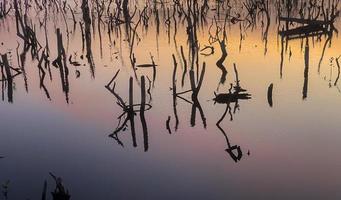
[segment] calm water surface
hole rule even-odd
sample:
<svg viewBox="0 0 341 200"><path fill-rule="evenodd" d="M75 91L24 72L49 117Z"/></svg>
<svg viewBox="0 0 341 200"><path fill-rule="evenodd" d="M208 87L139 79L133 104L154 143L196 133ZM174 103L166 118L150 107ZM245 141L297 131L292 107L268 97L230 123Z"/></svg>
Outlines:
<svg viewBox="0 0 341 200"><path fill-rule="evenodd" d="M70 10L66 12L67 31L63 15L51 11L47 16L46 25L50 54L49 59L51 63L58 57L56 29L61 29L68 70L68 92L63 91L59 69L51 64L51 80L46 67L44 83L48 95L42 87L38 65L40 60L32 57L29 48L24 64L18 63L17 50L19 55L23 52L24 42L17 34L14 11L0 21L0 50L2 55L7 55L11 67L25 67L27 90L23 73L14 77L12 103L8 98L8 85L3 86L3 99L0 103L0 157L0 181L4 183L9 180L8 199L40 199L44 181L48 181L48 192L52 191L55 185L49 173L62 177L64 186L68 189L72 199L341 199L341 167L341 102L340 85L337 81L338 69L336 60L341 54L341 40L335 31L331 40L325 35L288 40L282 39L278 32L286 23L279 24L275 9L271 3L271 21L266 39L264 39L264 15L257 16L257 25L244 29L245 22L226 23L226 46L227 56L223 63L227 71L226 81L221 83L222 72L216 65L222 54L219 41L210 44L210 37L224 22L223 14L215 25L213 17L218 18L214 2L210 7L207 22L198 26L197 37L200 52L206 45L214 48L213 55L204 55L210 48L198 53L198 60L194 60L193 75L197 86L205 62L202 84L196 100L192 100L192 92L184 93L173 99L173 74L176 80L176 91L180 93L190 90L191 51L186 32L187 23L184 19L171 20L167 26L167 7L172 14L172 2L158 7L161 23L158 32L152 5L148 9L149 20L147 28L141 24L137 27L133 51L137 66L152 63L152 56L156 66L155 82L152 67L138 67L134 72L129 54L131 49L123 24L115 28L109 36L105 16L98 30L96 16L93 17L90 34L94 72L86 57L87 49L83 50L82 33L78 22L83 22L81 6L70 1L70 6L74 8L77 22L75 30ZM129 104L129 80L132 76L133 104L141 104L141 75L146 77L146 110L144 114L147 131L143 130L143 121L140 116L140 105L136 105L134 118L136 140L135 145L130 120L116 136L111 135L127 116L118 119L124 111L117 103L117 98L105 87L120 69L111 85L127 105ZM238 73L240 87L251 95L251 99L239 100L237 108L234 102L228 103L214 102L215 94L229 93L230 84L237 85L234 64ZM45 11L36 13L32 7L27 20L35 29L37 38L43 47L38 53L39 59L46 44L44 23ZM268 87L273 83L272 108L268 101ZM183 78L185 66L182 58L181 47L187 63L187 70ZM144 4L138 0L137 7L141 13ZM174 75L173 53L177 63L177 69ZM334 24L336 29L341 28L338 17ZM138 19L135 15L133 29ZM69 60L70 55L71 60L78 63L73 65ZM224 39L221 31L218 39Z"/></svg>

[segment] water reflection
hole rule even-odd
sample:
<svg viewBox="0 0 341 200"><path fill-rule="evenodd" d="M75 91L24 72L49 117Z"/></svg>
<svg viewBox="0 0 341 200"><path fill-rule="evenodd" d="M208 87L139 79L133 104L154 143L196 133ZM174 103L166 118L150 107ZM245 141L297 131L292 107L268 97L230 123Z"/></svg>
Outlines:
<svg viewBox="0 0 341 200"><path fill-rule="evenodd" d="M50 176L52 177L55 182L56 185L54 191L52 192L51 193L53 197L53 200L69 200L71 196L70 195L68 190L64 187L62 178L61 177L57 177L53 174L50 171ZM43 200L46 199L47 183L45 180L44 184L42 198Z"/></svg>
<svg viewBox="0 0 341 200"><path fill-rule="evenodd" d="M2 78L1 80L2 84L2 100L4 100L5 99L4 94L5 87L7 87L7 98L9 103L13 103L13 96L14 80L13 80L17 75L21 74L21 73L20 69L11 67L8 60L8 55L6 54L2 55L1 54L1 59L2 59L0 63Z"/></svg>
<svg viewBox="0 0 341 200"><path fill-rule="evenodd" d="M51 199L54 200L67 200L71 199L71 196L68 190L64 185L63 180L61 177L57 177L52 173L50 172L49 174L52 178L55 184L55 187L53 191L49 192L48 191L48 181L46 180L44 181L43 188L40 198L40 199L45 200ZM12 181L8 180L1 184L1 193L4 200L14 199L10 197L12 196L11 190L12 190L11 186L11 182ZM50 193L50 195L47 194Z"/></svg>
<svg viewBox="0 0 341 200"><path fill-rule="evenodd" d="M69 102L69 69L67 65L67 59L65 51L63 44L62 33L61 35L60 29L57 29L57 48L58 56L52 63L52 65L59 69L61 83L63 92L65 93L65 99L68 104Z"/></svg>
<svg viewBox="0 0 341 200"><path fill-rule="evenodd" d="M144 75L141 78L141 104L134 104L133 77L130 77L129 82L129 95L128 106L119 94L115 92L116 83L115 80L119 74L118 70L115 75L109 83L105 87L115 96L118 105L122 108L123 112L118 118L119 121L117 127L111 135L110 133L110 137L114 139L119 145L124 146L123 142L119 138L119 133L126 130L128 126L127 123L130 122L130 126L133 146L137 148L137 143L135 125L135 116L138 111L140 114L140 118L142 126L143 137L144 143L144 150L147 151L149 146L148 141L148 130L146 121L144 113L152 108L151 104L146 103L146 84Z"/></svg>
<svg viewBox="0 0 341 200"><path fill-rule="evenodd" d="M134 76L129 78L129 92L128 105L115 91L117 72L112 80L105 87L114 95L123 111L119 118L118 126L110 136L123 146L123 142L118 138L118 133L127 128L129 122L131 131L133 147L137 147L135 124L135 116L139 111L144 141L144 150L148 150L148 130L144 112L151 109L152 94L151 89L155 87L157 74L161 67L155 63L154 57L150 52L150 63L138 64L135 49L143 39L143 31L148 32L151 16L155 16L156 39L158 44L161 24L165 24L169 44L171 29L174 29L173 39L176 48L177 46L178 33L184 25L187 42L176 49L178 60L173 53L173 60L174 66L172 78L172 104L175 121L174 131L178 131L179 119L177 108L178 99L192 105L190 117L190 124L193 128L196 124L196 114L198 109L204 129L208 126L203 107L200 102L198 96L205 77L206 65L205 60L200 68L200 59L210 58L216 53L214 45L218 44L221 54L216 61L216 65L221 72L218 85L224 86L228 79L228 72L225 64L228 57L228 30L237 25L240 32L240 51L248 29L257 29L257 23L261 23L262 40L264 44L264 56L268 51L268 38L272 15L278 17L277 27L280 38L280 77L283 78L283 70L285 55L288 51L289 41L297 39L306 41L304 47L304 79L302 93L303 100L308 97L309 74L310 40L322 42L322 36L326 36L318 66L318 72L320 73L322 62L328 45L332 43L333 33L337 31L335 23L339 14L337 2L326 4L317 2L308 4L295 1L278 2L274 3L270 1L246 1L241 8L232 6L229 2L219 2L211 5L207 0L200 3L196 1L165 3L159 5L155 2L147 2L143 5L135 5L126 0L108 3L96 1L92 3L85 0L79 2L75 1L75 5L65 2L63 4L42 2L36 4L44 17L39 23L44 38L41 42L34 24L27 21L30 16L29 7L21 2L14 0L13 5L16 32L19 40L16 52L18 69L13 67L8 63L8 55L12 56L10 52L2 55L1 69L2 73L2 99L4 100L6 88L8 102L13 102L14 78L22 73L26 93L29 91L28 74L25 66L27 54L30 50L32 59L37 62L39 81L39 86L44 92L47 99L51 100L51 93L48 89L46 75L51 82L53 72L50 66L50 62L57 69L66 103L70 102L70 67L75 68L75 78L80 79L82 62L78 60L78 56L83 60L83 55L77 55L77 51L72 54L68 50L70 40L67 15L71 14L73 25L73 34L75 34L78 20L81 33L82 49L90 69L91 78L95 78L95 65L92 41L95 36L95 24L97 20L97 30L99 41L100 58L103 58L103 42L102 29L107 29L111 53L111 48L116 46L116 40L127 42L129 47L129 58ZM236 85L231 87L228 93L217 94L214 102L227 104L224 117L227 112L231 112L230 103L235 103L234 112L239 106L238 99L248 99L249 95L239 86L238 76ZM56 48L52 50L48 30L49 21L48 17L51 10L62 16L65 24L64 28L56 28ZM141 88L141 104L134 104L134 96L133 85L134 79ZM203 30L208 27L208 44L200 48L201 43L206 43L198 39L198 31ZM268 88L267 98L269 106L273 106L272 94L273 90L273 83ZM339 57L335 61L337 68L337 77L332 85L337 86L340 73ZM1 17L5 18L8 13L5 3L1 8ZM171 133L170 123L173 117L169 116L166 122L167 131ZM178 62L182 64L181 77L177 78L178 68ZM64 48L63 32L65 32L68 47ZM96 18L93 14L89 6L93 6L96 13ZM152 78L149 78L148 68L152 69ZM120 54L120 58L124 59L119 50L114 54ZM181 80L181 92L177 82ZM292 55L292 51L290 47L289 61ZM190 94L191 98L187 99L185 94ZM139 79L137 71L143 75ZM125 34L120 31L123 25ZM145 87L148 79L149 89ZM82 15L78 16L77 11L81 11ZM191 89L183 89L189 85ZM141 34L138 29L143 29ZM220 9L224 6L228 9ZM148 101L145 94L149 96ZM236 76L238 75L235 67Z"/></svg>
<svg viewBox="0 0 341 200"><path fill-rule="evenodd" d="M202 56L209 56L215 54L214 44L218 42L221 53L221 57L217 60L216 65L221 71L220 84L225 84L227 77L227 70L224 64L228 56L226 44L227 40L227 28L237 24L240 30L240 50L241 43L245 38L246 30L257 28L257 23L261 23L262 40L264 44L264 52L266 56L268 49L268 34L271 24L271 11L277 10L278 24L278 32L281 38L280 77L283 76L284 55L289 45L289 40L306 38L311 37L320 41L323 35L327 36L324 45L318 67L319 73L327 46L331 44L333 33L337 31L334 24L339 14L337 2L326 4L317 2L309 4L290 1L274 3L269 1L246 1L243 5L243 9L231 7L230 2L219 2L215 5L210 5L206 0L200 4L196 1L189 1L185 3L176 0L173 5L160 4L160 10L156 11L159 6L154 2L148 2L142 7L130 5L127 1L111 2L107 3L95 1L94 7L97 17L92 19L88 1L83 0L72 5L71 3L55 4L42 2L42 5L36 2L36 6L43 12L44 20L38 22L43 29L45 42L38 41L36 29L26 21L29 16L29 9L16 0L13 3L17 35L23 42L23 49L19 56L19 44L17 48L18 65L23 76L26 91L28 91L28 78L25 68L26 54L30 49L32 58L38 61L40 85L48 99L52 98L44 80L47 73L52 81L52 74L50 66L50 43L47 29L48 21L47 17L49 9L55 10L61 14L65 22L65 29L68 48L69 44L69 35L68 22L66 18L68 9L71 15L75 34L77 21L79 21L83 51L86 49L86 57L90 70L91 76L95 78L95 66L92 49L92 32L95 32L95 21L97 21L97 31L99 35L100 51L100 57L103 58L103 46L102 29L108 28L108 35L111 43L116 44L112 37L114 33L129 44L130 59L136 80L138 80L136 72L137 68L153 68L152 85L155 86L157 67L151 55L151 64L137 64L134 48L143 39L138 32L140 25L144 31L148 31L150 15L155 15L157 41L159 40L160 24L163 19L170 35L171 26L174 30L174 43L177 43L177 33L180 26L177 21L182 22L186 27L188 50L188 59L186 59L183 45L180 46L181 63L183 70L180 86L184 87L188 68L197 67L196 76L199 77L199 51ZM65 94L66 102L69 102L69 87L68 68L65 61L67 56L71 65L80 67L80 63L72 60L72 55L63 56L63 67L60 66L59 58L63 53L64 43L57 34L57 58L51 63L59 69L62 89ZM210 46L206 45L199 50L198 28L208 27L209 41ZM78 19L75 13L81 3L82 18ZM10 11L6 11L7 2L2 8L2 18ZM209 12L209 6L213 6L216 13ZM121 24L125 29L125 35L121 35ZM75 72L77 78L81 77L78 68ZM220 6L228 6L226 10L222 11ZM21 13L22 7L26 9L25 13ZM115 8L113 14L109 9L113 7ZM211 23L209 24L207 19L211 19ZM132 25L133 19L137 22ZM106 14L108 18L103 19ZM216 14L212 19L212 14ZM290 58L292 53L290 48ZM107 26L103 26L106 22Z"/></svg>
<svg viewBox="0 0 341 200"><path fill-rule="evenodd" d="M329 88L335 88L341 93L339 87L340 71L339 54L329 59L329 66L324 65L331 53L335 54L333 46L337 41L339 9L339 1L286 1L264 0L226 1L191 0L183 1L147 1L143 2L123 0L111 1L94 0L56 1L36 1L28 2L12 0L0 4L1 33L5 38L1 47L1 82L2 100L9 103L16 103L15 99L26 100L24 95L40 96L35 92L36 86L52 108L61 108L60 99L67 104L66 112L77 108L84 118L89 117L89 113L97 111L93 107L110 107L113 103L106 102L107 95L115 98L115 111L106 111L103 116L115 114L116 118L110 118L110 126L114 123L118 124L109 136L120 146L126 147L130 140L133 147L143 146L144 151L152 154L150 145L161 145L149 141L158 141L163 135L152 134L158 132L170 133L172 138L180 136L174 132L191 132L195 129L204 132L211 132L211 127L218 128L213 134L223 134L225 150L234 162L239 162L247 154L243 145L235 139L235 127L252 126L252 123L239 124L227 131L222 124L228 119L233 121L242 101L259 109L272 108L267 114L276 116L284 115L279 111L288 98L294 101L294 97L280 96L282 91L298 88L297 96L301 99L309 101L318 96L314 91L326 89L313 76L317 75L327 82ZM51 175L56 183L56 189L52 194L54 199L69 199L70 195L56 176ZM336 104L338 93L330 93L328 97ZM266 67L262 68L256 66L261 59L265 60ZM230 64L242 62L249 64L239 68L238 72L236 64ZM243 88L239 79L240 72L243 72L243 84L248 90ZM214 93L214 106L210 105L210 95ZM318 54L317 70L314 72L316 54ZM220 113L217 104L222 104L225 109ZM92 98L96 98L96 104L87 104ZM46 182L42 194L46 199ZM94 123L105 123L102 118ZM155 124L162 123L162 130ZM140 136L143 140L143 144L138 143ZM290 68L291 64L295 67L296 72ZM7 189L3 197L7 199ZM252 135L249 129L247 137ZM101 91L105 85L106 92ZM260 51L263 58L258 57ZM297 73L299 78L293 79ZM266 86L262 81L267 80ZM302 54L302 58L295 59Z"/></svg>
<svg viewBox="0 0 341 200"><path fill-rule="evenodd" d="M237 69L236 64L234 64L235 80L235 85L231 84L228 93L223 93L215 94L214 102L220 104L226 104L226 108L222 116L218 121L216 125L220 131L221 131L225 138L227 144L227 148L226 150L232 159L236 162L240 161L243 155L242 151L240 146L236 145L231 145L231 144L227 135L224 129L220 126L221 123L225 118L228 112L231 120L229 121L233 121L233 116L236 112L236 111L240 109L239 101L242 100L247 100L251 99L251 95L244 89L240 86L240 82ZM234 102L233 111L230 104Z"/></svg>

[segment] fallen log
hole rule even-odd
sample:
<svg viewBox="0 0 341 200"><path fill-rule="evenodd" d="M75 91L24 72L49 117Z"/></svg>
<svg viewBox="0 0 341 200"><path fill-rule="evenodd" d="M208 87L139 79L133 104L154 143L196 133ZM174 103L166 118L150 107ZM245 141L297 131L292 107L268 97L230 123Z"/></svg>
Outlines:
<svg viewBox="0 0 341 200"><path fill-rule="evenodd" d="M333 23L335 21L331 20L326 21L324 20L314 20L308 19L296 18L280 17L279 20L282 21L298 23L302 24L313 25L328 25Z"/></svg>
<svg viewBox="0 0 341 200"><path fill-rule="evenodd" d="M315 24L313 25L308 25L300 27L299 27L292 29L279 31L279 34L284 37L294 36L301 35L307 35L316 32L320 32L324 33L328 32L327 28L322 25Z"/></svg>

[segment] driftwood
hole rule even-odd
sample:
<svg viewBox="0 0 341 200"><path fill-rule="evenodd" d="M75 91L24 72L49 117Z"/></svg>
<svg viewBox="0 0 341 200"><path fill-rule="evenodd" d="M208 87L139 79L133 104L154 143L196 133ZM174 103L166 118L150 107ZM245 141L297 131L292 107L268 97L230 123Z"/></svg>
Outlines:
<svg viewBox="0 0 341 200"><path fill-rule="evenodd" d="M251 99L251 95L247 93L239 93L233 92L235 93L227 93L215 94L215 98L213 100L217 103L223 104L228 103L234 103L238 101L239 100L246 100Z"/></svg>
<svg viewBox="0 0 341 200"><path fill-rule="evenodd" d="M338 13L332 15L329 19L322 20L314 19L295 18L289 17L279 17L279 21L283 21L287 24L286 26L286 30L282 30L278 32L282 37L286 37L289 39L294 39L298 38L307 37L317 36L325 34L325 35L329 34L335 30L334 25L333 25L336 18L339 14L339 12L336 12ZM293 23L302 24L300 25L302 26L291 29L287 28L289 27L288 23Z"/></svg>

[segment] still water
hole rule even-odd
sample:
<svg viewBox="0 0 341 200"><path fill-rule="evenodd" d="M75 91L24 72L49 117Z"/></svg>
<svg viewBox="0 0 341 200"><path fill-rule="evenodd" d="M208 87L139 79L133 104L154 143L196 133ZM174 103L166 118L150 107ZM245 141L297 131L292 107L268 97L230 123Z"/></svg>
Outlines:
<svg viewBox="0 0 341 200"><path fill-rule="evenodd" d="M173 2L133 1L129 3L131 16L136 11L129 28L125 23L113 25L108 31L109 18L105 9L102 19L98 20L95 1L89 2L92 22L88 31L80 1L66 1L66 9L51 4L39 11L38 6L32 0L31 7L24 11L25 6L21 4L21 12L27 12L27 26L31 27L41 48L32 56L32 47L24 48L24 40L17 35L16 16L13 7L6 17L0 18L0 55L6 55L13 75L13 84L9 85L4 66L2 81L2 99L0 105L0 178L4 199L41 199L45 179L47 183L48 199L56 184L49 172L63 179L63 184L73 199L341 199L341 172L341 131L341 101L338 60L341 53L341 40L335 31L326 34L306 35L293 39L278 33L286 27L286 22L279 22L276 0L267 2L271 21L267 21L265 12L256 13L254 20L249 23L246 6L238 1L218 3L209 1L205 22L199 21L195 31L197 46L193 53L188 24L185 16L174 15L172 11L180 12ZM57 28L61 34L63 49L60 54L65 58L59 67L54 61L59 57ZM337 17L333 23L335 29L341 28L341 24ZM46 66L43 58L47 51L50 64ZM299 27L299 23L289 23L290 28ZM297 17L299 12L294 7L292 17ZM110 8L115 12L114 2Z"/></svg>

